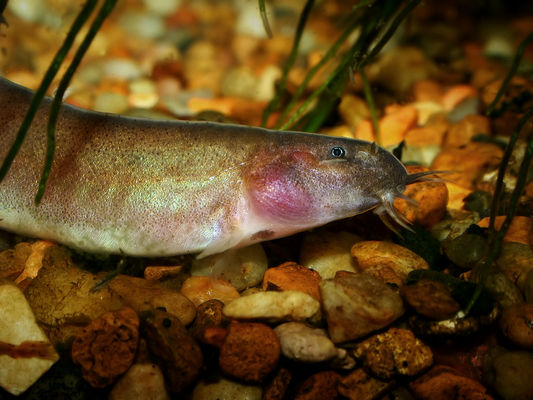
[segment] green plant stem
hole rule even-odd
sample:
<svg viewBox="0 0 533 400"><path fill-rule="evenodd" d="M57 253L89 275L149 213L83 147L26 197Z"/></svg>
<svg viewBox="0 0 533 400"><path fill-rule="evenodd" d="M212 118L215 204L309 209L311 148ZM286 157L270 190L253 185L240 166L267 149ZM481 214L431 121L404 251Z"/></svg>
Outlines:
<svg viewBox="0 0 533 400"><path fill-rule="evenodd" d="M310 12L314 4L315 0L307 0L299 19L295 34L292 48L287 61L284 66L278 89L274 97L263 112L262 121L262 126L266 126L269 117L274 110L278 107L280 99L285 90L287 78L290 70L294 64L297 54L302 34Z"/></svg>
<svg viewBox="0 0 533 400"><path fill-rule="evenodd" d="M61 80L52 103L47 129L47 151L45 160L45 164L34 203L39 204L45 191L46 185L50 172L54 156L55 148L55 130L62 101L64 94L72 77L89 47L104 21L111 12L116 4L117 0L106 0L98 12L82 42L75 54L72 61Z"/></svg>
<svg viewBox="0 0 533 400"><path fill-rule="evenodd" d="M518 176L509 204L509 211L500 229L495 232L494 223L495 213L491 208L491 213L489 233L489 253L486 257L482 266L479 282L473 295L464 311L467 316L481 294L492 265L500 254L503 240L508 230L515 215L518 202L521 195L525 187L529 168L533 154L533 134L529 135L525 154L519 169ZM517 136L524 125L533 115L533 109L531 109L521 118L512 136ZM500 167L498 181L503 180L503 175L501 175L502 167ZM505 172L506 164L503 168L503 173Z"/></svg>
<svg viewBox="0 0 533 400"><path fill-rule="evenodd" d="M278 120L275 126L275 129L279 129L282 123L293 108L304 92L309 82L319 70L323 66L335 55L340 47L359 24L359 18L353 18L353 20L347 27L342 34L333 45L329 48L327 52L317 64L309 70L304 79L297 89L288 105L285 108L281 116Z"/></svg>
<svg viewBox="0 0 533 400"><path fill-rule="evenodd" d="M95 7L97 0L88 0L85 4L72 25L66 37L51 63L43 78L41 83L34 95L24 119L17 133L15 140L10 149L0 168L0 182L4 179L21 147L26 135L37 112L38 108L63 61L73 43L75 38L85 22L89 17Z"/></svg>
<svg viewBox="0 0 533 400"><path fill-rule="evenodd" d="M269 23L268 18L266 11L265 2L264 0L259 0L259 5L260 13L263 25L263 26L268 37L271 38L273 37L272 31Z"/></svg>
<svg viewBox="0 0 533 400"><path fill-rule="evenodd" d="M494 99L488 107L486 113L487 116L491 116L495 110L496 106L500 100L507 88L513 76L516 74L526 48L533 39L533 33L530 33L521 43L518 48L513 60L511 67L508 73L498 91Z"/></svg>
<svg viewBox="0 0 533 400"><path fill-rule="evenodd" d="M360 68L359 72L360 72L362 80L365 98L368 104L372 123L375 134L377 144L381 146L380 129L379 122L378 118L377 111L373 97L371 88L364 68Z"/></svg>

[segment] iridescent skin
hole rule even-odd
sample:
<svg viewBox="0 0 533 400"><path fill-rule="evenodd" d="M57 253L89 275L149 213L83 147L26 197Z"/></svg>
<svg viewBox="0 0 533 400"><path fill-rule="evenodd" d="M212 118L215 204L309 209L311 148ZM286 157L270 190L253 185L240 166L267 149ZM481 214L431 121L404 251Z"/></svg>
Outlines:
<svg viewBox="0 0 533 400"><path fill-rule="evenodd" d="M45 137L49 100L45 101L35 119L21 150L0 187L0 227L20 234L48 239L90 252L120 253L138 256L160 256L199 252L204 256L235 247L280 237L364 212L375 207L398 220L392 208L392 202L412 179L398 160L388 152L368 142L311 134L273 131L250 127L209 123L170 122L136 119L85 111L66 105L62 108L56 134L56 153L47 189L40 205L34 205L34 198L44 163ZM29 104L31 92L0 77L0 160L4 159Z"/></svg>

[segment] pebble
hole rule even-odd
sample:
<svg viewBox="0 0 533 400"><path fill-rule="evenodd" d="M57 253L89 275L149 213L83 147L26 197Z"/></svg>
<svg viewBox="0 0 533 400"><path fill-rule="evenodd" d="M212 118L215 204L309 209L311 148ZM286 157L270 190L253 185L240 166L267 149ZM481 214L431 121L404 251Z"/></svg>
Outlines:
<svg viewBox="0 0 533 400"><path fill-rule="evenodd" d="M505 336L518 346L525 349L533 350L533 303L523 303L513 305L504 309L502 312L499 322L500 329Z"/></svg>
<svg viewBox="0 0 533 400"><path fill-rule="evenodd" d="M153 313L143 320L143 333L148 345L149 350L162 370L168 384L169 390L173 393L180 393L195 381L202 367L203 359L202 352L199 346L188 333L178 318L168 312L156 309Z"/></svg>
<svg viewBox="0 0 533 400"><path fill-rule="evenodd" d="M193 260L191 271L191 276L208 276L220 278L230 282L236 290L241 291L250 287L260 284L268 267L268 261L262 246L259 243L249 246L237 249L231 249L221 253L213 255L200 259Z"/></svg>
<svg viewBox="0 0 533 400"><path fill-rule="evenodd" d="M181 288L181 293L191 301L196 306L197 306L211 299L216 299L226 303L240 297L239 293L228 281L218 278L207 276L193 276L185 280Z"/></svg>
<svg viewBox="0 0 533 400"><path fill-rule="evenodd" d="M360 274L341 272L333 279L323 280L320 284L322 300L322 305L328 325L329 336L334 343L339 343L357 339L371 332L385 327L401 316L404 312L403 302L399 294L393 290L381 280L365 273Z"/></svg>
<svg viewBox="0 0 533 400"><path fill-rule="evenodd" d="M282 354L286 357L293 360L304 362L319 362L329 360L335 357L338 353L336 348L332 341L328 338L326 331L316 328L312 328L302 323L296 322L288 322L277 326L274 330L280 341Z"/></svg>
<svg viewBox="0 0 533 400"><path fill-rule="evenodd" d="M506 234L503 239L504 241L511 242L521 243L529 246L533 246L533 219L526 216L515 216L512 221ZM500 230L506 218L505 216L496 216L494 226L497 231ZM489 217L485 217L477 223L477 225L486 229L489 225Z"/></svg>
<svg viewBox="0 0 533 400"><path fill-rule="evenodd" d="M163 16L167 16L173 13L181 6L182 0L143 0L143 4L147 11L151 12L155 14Z"/></svg>
<svg viewBox="0 0 533 400"><path fill-rule="evenodd" d="M414 98L415 102L427 102L440 103L444 92L442 84L435 80L431 79L423 79L421 80L415 81L411 87L411 91Z"/></svg>
<svg viewBox="0 0 533 400"><path fill-rule="evenodd" d="M353 245L351 249L351 255L360 271L372 275L386 283L393 284L399 286L403 285L404 280L411 271L419 269L428 269L429 267L426 261L416 253L404 247L391 242L379 241L363 241Z"/></svg>
<svg viewBox="0 0 533 400"><path fill-rule="evenodd" d="M444 182L423 181L408 185L403 194L416 201L416 204L412 204L401 198L396 198L394 202L394 207L410 221L415 224L428 229L440 221L444 216L446 212L448 200L448 190ZM428 168L417 166L408 166L406 170L410 173L415 173L429 170Z"/></svg>
<svg viewBox="0 0 533 400"><path fill-rule="evenodd" d="M159 367L155 364L145 363L147 364L134 364L128 370L115 384L109 394L108 400L127 400L135 398L140 399L163 400L170 400L170 397L165 387L164 377Z"/></svg>
<svg viewBox="0 0 533 400"><path fill-rule="evenodd" d="M474 98L478 96L477 90L473 87L469 85L465 84L455 85L450 88L446 90L442 97L441 102L443 106L446 110L450 111L457 107L461 103L470 98Z"/></svg>
<svg viewBox="0 0 533 400"><path fill-rule="evenodd" d="M493 170L498 166L504 151L494 144L477 142L471 142L459 148L444 148L436 157L431 165L430 169L434 170L457 171L456 173L447 174L446 179L467 189L473 190L476 184L485 172Z"/></svg>
<svg viewBox="0 0 533 400"><path fill-rule="evenodd" d="M263 396L262 400L282 400L284 399L292 379L292 375L289 369L282 367L278 369L278 370L272 380L265 385Z"/></svg>
<svg viewBox="0 0 533 400"><path fill-rule="evenodd" d="M320 302L319 283L321 279L320 275L316 271L302 266L294 262L287 262L276 267L270 268L265 273L262 285L263 290L294 290L303 292L308 294Z"/></svg>
<svg viewBox="0 0 533 400"><path fill-rule="evenodd" d="M414 336L413 332L406 329L392 328L383 333L375 335L357 344L353 351L353 355L362 362L363 366L379 378L387 380L398 375L405 376L413 376L430 367L433 363L433 355L430 348Z"/></svg>
<svg viewBox="0 0 533 400"><path fill-rule="evenodd" d="M418 125L408 130L405 136L405 141L407 145L413 146L417 146L423 149L426 147L431 146L437 147L439 152L446 133L449 128L449 123L443 114L438 114L428 117L428 121L423 122L418 121ZM419 114L419 121L424 111L420 109L416 102L414 105L417 109ZM432 160L428 163L421 162L422 165L429 165Z"/></svg>
<svg viewBox="0 0 533 400"><path fill-rule="evenodd" d="M357 272L356 267L350 255L350 249L353 244L360 240L359 236L346 232L333 232L320 231L305 233L302 240L300 251L300 264L305 267L316 271L322 279L334 278L336 271L344 271Z"/></svg>
<svg viewBox="0 0 533 400"><path fill-rule="evenodd" d="M119 23L126 33L134 37L146 39L156 39L164 35L165 31L165 25L163 20L159 15L139 12L135 11L125 11L120 17Z"/></svg>
<svg viewBox="0 0 533 400"><path fill-rule="evenodd" d="M49 248L47 255L43 260L43 265L36 278L34 278L26 289L25 294L38 322L54 345L66 342L70 342L80 329L105 312L120 309L124 305L118 296L107 285L96 292L92 290L106 274L95 275L74 265L67 250L59 246L54 246Z"/></svg>
<svg viewBox="0 0 533 400"><path fill-rule="evenodd" d="M531 246L520 243L508 242L503 241L501 252L496 262L496 263L502 272L524 293L526 278L530 270L533 270L533 250Z"/></svg>
<svg viewBox="0 0 533 400"><path fill-rule="evenodd" d="M349 399L366 400L373 400L381 398L394 386L394 382L390 381L384 381L366 373L363 368L359 368L352 371L341 379L337 387L339 394Z"/></svg>
<svg viewBox="0 0 533 400"><path fill-rule="evenodd" d="M370 79L376 83L400 95L405 94L410 90L414 83L423 80L429 79L436 75L438 70L432 61L420 49L413 47L397 47L382 54L379 61L370 65L368 74Z"/></svg>
<svg viewBox="0 0 533 400"><path fill-rule="evenodd" d="M14 248L10 248L5 250L0 253L0 278L4 278L12 280L20 287L25 287L29 284L31 280L37 276L42 264L46 251L50 247L55 245L50 242L40 240L32 243L24 242L17 243Z"/></svg>
<svg viewBox="0 0 533 400"><path fill-rule="evenodd" d="M370 118L370 113L369 108L366 102L361 98L349 93L342 95L341 101L338 107L338 111L341 117L351 131L355 131L358 125L364 120Z"/></svg>
<svg viewBox="0 0 533 400"><path fill-rule="evenodd" d="M503 309L518 304L522 304L524 296L518 287L511 281L507 275L499 270L496 269L490 272L485 283L485 287L499 307Z"/></svg>
<svg viewBox="0 0 533 400"><path fill-rule="evenodd" d="M327 371L329 370L315 373L305 380L299 387L294 397L295 400L312 400L316 399L329 400L335 400L338 396L338 392L337 387L342 378L340 374L335 371Z"/></svg>
<svg viewBox="0 0 533 400"><path fill-rule="evenodd" d="M490 120L483 115L473 114L472 115L468 115L460 121L451 125L444 138L443 146L456 147L466 145L477 135L483 134L489 136L491 135Z"/></svg>
<svg viewBox="0 0 533 400"><path fill-rule="evenodd" d="M533 398L533 380L531 377L531 371L533 371L533 353L526 351L511 351L501 348L493 348L490 352L484 363L484 382L495 390L502 399L524 400Z"/></svg>
<svg viewBox="0 0 533 400"><path fill-rule="evenodd" d="M476 234L465 232L457 237L449 240L443 241L441 245L447 257L456 265L462 268L470 269L485 255L488 248L487 240L483 236Z"/></svg>
<svg viewBox="0 0 533 400"><path fill-rule="evenodd" d="M465 376L461 376L455 369L439 365L434 367L428 372L409 384L409 386L416 399L448 400L451 398L462 399L493 400L493 397L488 394L486 388L478 382Z"/></svg>
<svg viewBox="0 0 533 400"><path fill-rule="evenodd" d="M134 80L129 83L129 89L128 102L130 107L137 108L150 109L154 107L158 102L159 98L157 93L155 84L151 80L144 78L140 78L135 80Z"/></svg>
<svg viewBox="0 0 533 400"><path fill-rule="evenodd" d="M241 383L221 377L217 377L216 379L211 379L201 380L195 387L192 393L191 400L261 400L263 393L261 386Z"/></svg>
<svg viewBox="0 0 533 400"><path fill-rule="evenodd" d="M223 313L224 303L219 300L213 299L205 302L198 306L197 311L197 315L189 331L192 336L198 341L204 343L213 344L210 337L206 337L206 332L209 328L216 327L223 327L229 324L230 320L229 318L225 317Z"/></svg>
<svg viewBox="0 0 533 400"><path fill-rule="evenodd" d="M182 294L174 290L168 289L157 282L125 275L117 275L108 285L111 290L121 298L123 302L131 307L140 314L146 311L152 311L159 308L163 308L168 312L178 318L183 325L187 325L191 323L195 317L196 311L194 304Z"/></svg>
<svg viewBox="0 0 533 400"><path fill-rule="evenodd" d="M320 303L308 294L299 291L287 290L279 292L271 291L255 293L241 297L232 301L225 306L223 311L226 316L232 318L249 320L258 319L271 322L292 321L301 321L314 316L320 311Z"/></svg>
<svg viewBox="0 0 533 400"><path fill-rule="evenodd" d="M267 325L260 323L244 323L233 321L229 326L227 335L221 348L220 347L219 364L221 371L229 376L244 382L251 383L257 383L261 382L277 367L281 351L279 339L271 328Z"/></svg>
<svg viewBox="0 0 533 400"><path fill-rule="evenodd" d="M209 89L214 94L218 94L220 90L220 82L224 73L224 69L220 67L217 57L217 50L212 42L202 40L198 40L191 45L185 53L184 74L187 84L187 88L191 90L202 89Z"/></svg>
<svg viewBox="0 0 533 400"><path fill-rule="evenodd" d="M78 332L72 345L71 354L74 363L79 364L81 368L83 378L94 388L102 388L110 385L121 375L125 373L132 364L136 353L139 341L139 319L136 312L128 306L117 311L104 313Z"/></svg>
<svg viewBox="0 0 533 400"><path fill-rule="evenodd" d="M460 309L460 304L452 297L450 288L443 283L427 279L419 279L416 283L409 285L405 285L400 288L400 292L405 301L419 314L434 320L444 320L453 317Z"/></svg>
<svg viewBox="0 0 533 400"><path fill-rule="evenodd" d="M124 114L127 110L129 106L128 103L128 98L124 95L119 93L113 92L104 92L96 95L92 104L92 109L96 111L109 113L120 114Z"/></svg>
<svg viewBox="0 0 533 400"><path fill-rule="evenodd" d="M142 76L142 72L139 66L134 61L126 59L116 58L110 58L101 62L99 66L100 70L102 74L102 78L112 78L124 80L126 81L139 78Z"/></svg>
<svg viewBox="0 0 533 400"><path fill-rule="evenodd" d="M0 281L0 339L2 349L0 356L0 387L6 391L16 396L22 394L56 363L59 357L54 348L38 324L30 306L22 291L14 285L5 281Z"/></svg>

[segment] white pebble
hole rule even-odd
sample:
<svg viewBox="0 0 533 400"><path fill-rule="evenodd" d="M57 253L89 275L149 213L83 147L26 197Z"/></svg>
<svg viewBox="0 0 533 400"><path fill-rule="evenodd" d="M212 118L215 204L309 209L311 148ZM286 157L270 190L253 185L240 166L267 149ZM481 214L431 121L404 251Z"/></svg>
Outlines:
<svg viewBox="0 0 533 400"><path fill-rule="evenodd" d="M116 58L117 59L109 59L101 63L101 70L104 77L117 78L119 79L130 80L138 78L142 76L142 72L139 66L132 60Z"/></svg>
<svg viewBox="0 0 533 400"><path fill-rule="evenodd" d="M126 97L118 93L109 92L105 92L97 95L94 100L92 109L96 111L103 112L118 114L123 114L128 108L128 101Z"/></svg>
<svg viewBox="0 0 533 400"><path fill-rule="evenodd" d="M281 346L281 350L284 356L290 359L306 362L322 362L334 358L338 353L336 348L323 329L318 329L312 328L302 323L296 322L287 322L276 327L274 330L280 341Z"/></svg>
<svg viewBox="0 0 533 400"><path fill-rule="evenodd" d="M129 33L134 36L149 39L155 39L161 37L165 32L165 25L163 20L160 16L152 14L146 14L134 12L126 12L120 19L120 25Z"/></svg>

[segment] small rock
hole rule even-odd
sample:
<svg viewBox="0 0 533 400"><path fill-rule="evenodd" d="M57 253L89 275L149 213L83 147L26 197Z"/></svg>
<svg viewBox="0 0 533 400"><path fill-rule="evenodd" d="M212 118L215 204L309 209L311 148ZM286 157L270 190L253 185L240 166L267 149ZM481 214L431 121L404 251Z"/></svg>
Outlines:
<svg viewBox="0 0 533 400"><path fill-rule="evenodd" d="M389 379L397 375L408 376L413 376L432 365L433 361L433 355L430 348L420 341L410 330L394 328L392 328L383 333L375 335L364 341L357 344L353 351L354 356L362 361L363 365L375 375L382 379Z"/></svg>
<svg viewBox="0 0 533 400"><path fill-rule="evenodd" d="M515 216L512 221L506 234L503 240L509 242L521 243L529 246L533 246L533 219L525 216ZM495 220L494 226L497 231L500 230L506 218L505 216L497 216ZM489 217L486 217L477 223L478 226L485 228L489 227Z"/></svg>
<svg viewBox="0 0 533 400"><path fill-rule="evenodd" d="M289 322L277 326L274 330L280 341L282 354L289 359L305 362L319 362L328 360L333 358L338 354L335 346L329 338L324 330L312 328L302 323L294 322Z"/></svg>
<svg viewBox="0 0 533 400"><path fill-rule="evenodd" d="M489 272L489 274L485 282L485 289L491 294L494 301L498 304L501 309L504 309L517 304L521 304L523 301L523 296L520 290L509 278L506 274L499 270L495 269Z"/></svg>
<svg viewBox="0 0 533 400"><path fill-rule="evenodd" d="M354 131L361 122L366 119L370 119L370 112L367 103L361 98L348 93L342 96L341 101L338 107L338 111L343 121L347 124L351 131Z"/></svg>
<svg viewBox="0 0 533 400"><path fill-rule="evenodd" d="M322 305L327 319L329 336L335 344L359 338L373 331L387 326L403 314L404 308L400 295L379 279L364 273L358 274L342 272L333 279L323 280L320 284L321 295L323 300Z"/></svg>
<svg viewBox="0 0 533 400"><path fill-rule="evenodd" d="M442 150L433 161L430 169L434 170L457 171L457 172L446 175L446 179L467 189L475 189L475 184L479 182L484 173L497 167L503 155L503 150L494 144L477 142L472 142L459 148L447 148Z"/></svg>
<svg viewBox="0 0 533 400"><path fill-rule="evenodd" d="M224 327L229 325L230 319L224 316L223 312L224 302L214 299L213 300L209 300L201 304L197 309L197 315L190 329L191 335L197 340L204 343L212 344L208 337L206 337L206 329L213 327Z"/></svg>
<svg viewBox="0 0 533 400"><path fill-rule="evenodd" d="M530 373L533 369L533 353L526 351L507 351L503 349L495 349L489 353L489 355L484 361L484 383L493 388L500 395L502 399L525 400L533 398L533 380Z"/></svg>
<svg viewBox="0 0 533 400"><path fill-rule="evenodd" d="M460 399L493 400L493 397L487 393L487 389L478 382L472 379L462 376L454 369L444 366L438 366L434 367L428 372L417 379L409 385L413 393L417 399L448 400L452 398Z"/></svg>
<svg viewBox="0 0 533 400"><path fill-rule="evenodd" d="M500 328L504 335L517 345L526 349L533 349L533 303L523 303L510 306L502 311L499 323Z"/></svg>
<svg viewBox="0 0 533 400"><path fill-rule="evenodd" d="M73 343L71 352L73 361L81 366L83 378L93 387L98 388L106 387L112 383L130 367L136 353L139 340L139 319L135 311L128 306L117 311L105 313L91 322L88 326L79 331Z"/></svg>
<svg viewBox="0 0 533 400"><path fill-rule="evenodd" d="M143 320L143 332L145 337L150 351L154 356L158 365L160 366L166 378L171 392L175 393L179 393L192 384L198 375L202 366L203 359L201 350L197 343L191 338L178 318L167 312L159 310L155 310Z"/></svg>
<svg viewBox="0 0 533 400"><path fill-rule="evenodd" d="M300 253L300 262L302 266L317 271L323 279L333 278L336 272L341 270L353 272L357 271L350 255L350 249L353 244L360 240L358 236L347 232L340 232L336 233L319 231L321 232L309 232L304 235L301 246Z"/></svg>
<svg viewBox="0 0 533 400"><path fill-rule="evenodd" d="M433 121L437 119L435 117L434 120L427 123L423 126L419 127L418 126L408 130L405 136L406 145L422 147L435 146L440 152L440 147L441 145L448 127L447 123ZM421 164L426 165L431 164L432 159L427 162L420 162ZM412 158L408 159L412 161Z"/></svg>
<svg viewBox="0 0 533 400"><path fill-rule="evenodd" d="M444 92L441 83L435 80L426 79L415 81L411 88L411 89L415 102L425 101L429 101L439 103L441 102L441 99Z"/></svg>
<svg viewBox="0 0 533 400"><path fill-rule="evenodd" d="M394 386L394 382L388 381L390 382L383 381L368 374L362 369L362 368L358 368L342 378L337 387L339 394L349 399L366 400L372 400L379 399Z"/></svg>
<svg viewBox="0 0 533 400"><path fill-rule="evenodd" d="M215 94L219 94L220 82L225 69L221 68L217 59L218 54L214 44L206 40L200 40L193 43L187 50L185 54L184 73L187 83L187 87L192 90L199 89L208 89Z"/></svg>
<svg viewBox="0 0 533 400"><path fill-rule="evenodd" d="M100 281L105 274L98 276L77 267L72 261L67 250L59 246L54 246L49 248L46 255L43 259L43 265L36 278L34 278L26 289L25 294L38 322L42 326L50 340L55 344L70 342L80 329L105 312L122 308L123 304L118 296L107 286L97 291L92 290Z"/></svg>
<svg viewBox="0 0 533 400"><path fill-rule="evenodd" d="M184 281L180 292L191 301L196 306L197 306L209 300L216 299L226 303L240 297L239 293L228 281L218 278L207 276L193 276Z"/></svg>
<svg viewBox="0 0 533 400"><path fill-rule="evenodd" d="M234 320L229 326L228 333L220 350L219 361L219 366L224 373L241 381L248 382L262 382L277 366L280 355L280 342L273 330L267 325L260 323L241 323Z"/></svg>
<svg viewBox="0 0 533 400"><path fill-rule="evenodd" d="M442 242L442 247L447 257L456 265L462 268L470 269L485 255L488 248L487 239L480 235L466 232L452 239Z"/></svg>
<svg viewBox="0 0 533 400"><path fill-rule="evenodd" d="M196 385L192 393L191 400L262 400L262 388L259 386L240 383L221 377L217 377L219 378L202 380Z"/></svg>
<svg viewBox="0 0 533 400"><path fill-rule="evenodd" d="M179 292L164 287L157 282L139 278L123 275L118 275L108 284L112 291L121 297L124 302L139 313L152 310L159 308L163 308L170 313L177 317L183 325L187 325L191 323L195 316L196 312L194 304Z"/></svg>
<svg viewBox="0 0 533 400"><path fill-rule="evenodd" d="M118 114L123 114L127 111L128 107L128 101L127 97L120 93L112 92L103 92L96 95L92 104L91 108L95 111Z"/></svg>
<svg viewBox="0 0 533 400"><path fill-rule="evenodd" d="M463 84L453 86L446 91L443 96L441 101L445 109L449 111L453 110L456 106L465 101L466 99L479 96L475 88L469 85Z"/></svg>
<svg viewBox="0 0 533 400"><path fill-rule="evenodd" d="M520 243L510 242L504 242L502 245L502 249L496 263L502 272L524 293L526 278L530 270L533 270L533 250L531 246Z"/></svg>
<svg viewBox="0 0 533 400"><path fill-rule="evenodd" d="M129 89L128 102L130 106L134 108L138 108L149 109L154 107L157 103L159 99L154 82L148 79L144 78L140 78L133 81L129 83Z"/></svg>
<svg viewBox="0 0 533 400"><path fill-rule="evenodd" d="M178 265L176 266L149 266L145 268L144 273L144 277L146 280L157 281L163 280L167 278L173 278L179 276L183 269L183 266Z"/></svg>
<svg viewBox="0 0 533 400"><path fill-rule="evenodd" d="M284 368L280 368L274 377L265 387L262 400L283 400L292 379L292 374L288 369Z"/></svg>
<svg viewBox="0 0 533 400"><path fill-rule="evenodd" d="M0 338L2 349L0 356L0 387L14 395L18 395L24 392L33 384L58 360L59 356L50 342L37 323L36 319L22 291L14 285L6 281L0 280Z"/></svg>
<svg viewBox="0 0 533 400"><path fill-rule="evenodd" d="M451 294L451 289L443 283L427 279L420 279L415 284L409 285L405 285L400 288L400 292L404 299L417 313L434 320L443 320L451 318L460 310L460 306Z"/></svg>
<svg viewBox="0 0 533 400"><path fill-rule="evenodd" d="M171 400L166 390L164 378L160 368L155 364L133 364L128 370L116 383L109 394L109 400L126 400L135 399Z"/></svg>
<svg viewBox="0 0 533 400"><path fill-rule="evenodd" d="M482 115L477 114L467 115L467 116L459 122L452 124L444 139L444 146L458 147L469 144L473 137L480 134L484 134L490 136L491 132L489 119Z"/></svg>
<svg viewBox="0 0 533 400"><path fill-rule="evenodd" d="M102 73L102 79L105 77L110 78L114 78L124 80L130 80L142 77L142 72L140 68L134 61L126 59L116 58L108 58L100 64L100 69Z"/></svg>
<svg viewBox="0 0 533 400"><path fill-rule="evenodd" d="M287 262L276 267L270 268L265 273L262 285L263 290L294 290L303 292L308 294L320 302L320 294L318 285L321 279L319 273L313 270L301 266L294 262Z"/></svg>
<svg viewBox="0 0 533 400"><path fill-rule="evenodd" d="M219 254L212 255L201 259L195 259L192 264L191 273L192 276L210 276L220 278L229 282L239 291L259 284L262 280L268 265L268 261L265 252L259 243L239 249L231 249Z"/></svg>
<svg viewBox="0 0 533 400"><path fill-rule="evenodd" d="M316 399L329 400L335 400L338 396L337 386L341 379L341 375L334 371L321 371L323 372L318 372L312 375L303 382L298 389L294 398L296 400L312 400Z"/></svg>
<svg viewBox="0 0 533 400"><path fill-rule="evenodd" d="M162 36L165 32L165 28L163 19L157 15L132 11L127 11L121 14L119 23L127 33L133 36L148 39L155 39Z"/></svg>
<svg viewBox="0 0 533 400"><path fill-rule="evenodd" d="M423 181L408 185L404 194L410 198L416 201L417 204L412 204L401 198L396 198L394 202L394 207L410 221L425 228L430 228L441 220L445 216L448 200L448 191L444 182ZM406 170L410 173L415 173L430 170L425 167L408 166Z"/></svg>
<svg viewBox="0 0 533 400"><path fill-rule="evenodd" d="M23 242L18 243L14 248L5 250L0 253L0 278L12 279L17 285L26 279L30 280L37 276L39 270L42 266L42 261L44 252L48 247L54 244L44 241L38 241L33 243Z"/></svg>
<svg viewBox="0 0 533 400"><path fill-rule="evenodd" d="M223 311L225 316L238 319L259 319L271 322L290 320L295 321L302 321L313 316L319 312L320 308L320 303L308 294L299 291L285 290L287 291L277 292L272 291L266 292L260 292L241 297L232 301L225 306Z"/></svg>
<svg viewBox="0 0 533 400"><path fill-rule="evenodd" d="M404 280L411 271L419 269L428 269L429 267L426 261L418 255L405 247L390 242L380 241L362 241L352 246L351 251L351 255L361 271L374 276L380 279L386 283L390 283L399 286L403 285Z"/></svg>
<svg viewBox="0 0 533 400"><path fill-rule="evenodd" d="M151 12L155 14L163 16L167 16L173 14L180 6L182 2L181 0L143 0L143 5L146 7L147 11Z"/></svg>

